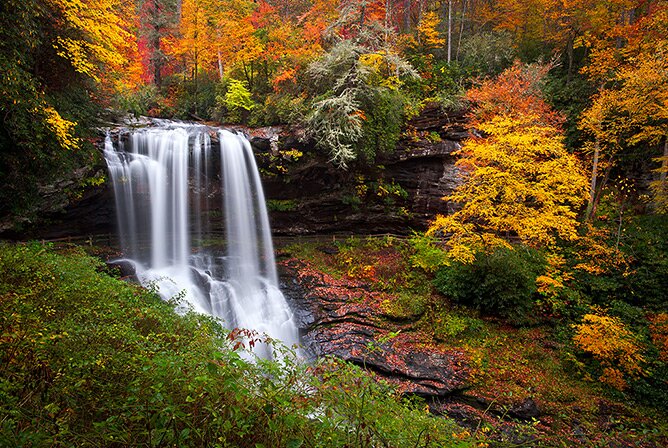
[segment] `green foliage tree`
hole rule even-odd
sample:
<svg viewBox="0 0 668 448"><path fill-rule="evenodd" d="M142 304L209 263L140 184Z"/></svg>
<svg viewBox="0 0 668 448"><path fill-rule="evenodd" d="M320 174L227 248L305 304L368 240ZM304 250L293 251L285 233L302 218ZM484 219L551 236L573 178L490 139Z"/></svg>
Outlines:
<svg viewBox="0 0 668 448"><path fill-rule="evenodd" d="M12 208L25 208L36 200L38 182L50 179L77 164L77 157L89 158L93 155L83 150L78 154L86 135L82 122L90 120L96 109L94 102L113 88L116 73L126 65L125 51L133 42L132 35L128 33L119 17L122 5L118 0L68 2L61 0L37 0L19 1L9 0L0 5L0 137L0 177L5 185L0 190L0 214L9 213Z"/></svg>
<svg viewBox="0 0 668 448"><path fill-rule="evenodd" d="M308 71L314 83L321 91L326 90L314 103L312 112L306 119L307 135L315 141L317 146L329 152L332 161L341 168L362 155L371 161L377 152L393 150L399 135L399 124L403 121L403 103L399 88L402 76L416 76L412 67L390 48L384 45L382 39L371 30L362 29L358 37L351 39L339 39L323 57L310 65Z"/></svg>

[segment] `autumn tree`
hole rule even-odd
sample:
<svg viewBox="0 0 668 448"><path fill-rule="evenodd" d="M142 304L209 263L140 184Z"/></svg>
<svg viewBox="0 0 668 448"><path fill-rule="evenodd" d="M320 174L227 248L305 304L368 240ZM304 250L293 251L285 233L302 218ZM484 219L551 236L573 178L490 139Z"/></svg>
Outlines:
<svg viewBox="0 0 668 448"><path fill-rule="evenodd" d="M472 118L475 135L464 143L457 165L464 174L464 183L445 199L460 205L452 215L436 217L428 232L450 235L450 258L469 263L479 251L489 251L497 247L511 247L510 240L514 238L531 247L552 247L559 239L570 240L576 238L578 210L585 200L586 179L578 160L566 150L559 125L560 117L541 99L537 84L546 68L521 66L517 64L494 80L485 82L482 86L470 92L469 99L475 102Z"/></svg>
<svg viewBox="0 0 668 448"><path fill-rule="evenodd" d="M606 315L600 311L584 315L581 323L574 325L575 333L573 340L576 346L581 350L593 356L601 365L599 380L619 390L624 390L628 385L628 379L635 379L647 375L642 366L646 362L642 352L642 348L637 338L619 318Z"/></svg>
<svg viewBox="0 0 668 448"><path fill-rule="evenodd" d="M162 86L163 72L170 59L166 51L166 44L168 39L173 36L176 31L180 13L178 4L181 0L138 0L137 5L139 13L137 30L138 40L138 47L144 69L143 77L145 82L154 84L158 87Z"/></svg>
<svg viewBox="0 0 668 448"><path fill-rule="evenodd" d="M657 211L667 210L666 179L668 156L668 115L666 111L668 100L665 87L668 80L668 63L665 56L668 51L668 12L665 1L661 3L645 17L638 20L632 28L627 27L626 44L618 48L600 46L587 69L588 74L599 81L601 86L590 107L581 115L580 127L591 139L589 145L592 155L591 184L588 216L593 216L601 193L609 178L610 171L617 165L621 155L637 146L645 146L646 160L653 159L660 164L657 178L651 185Z"/></svg>
<svg viewBox="0 0 668 448"><path fill-rule="evenodd" d="M23 202L20 206L26 207L26 190L36 188L36 182L26 181L30 173L25 173L25 166L41 181L53 176L56 169L74 161L76 152L81 146L85 124L81 121L93 119L94 101L102 101L113 90L127 67L127 54L135 42L129 30L132 20L130 4L116 0L80 1L52 0L9 0L0 4L0 144L0 178L4 180L2 208ZM121 13L129 13L130 21L123 20Z"/></svg>

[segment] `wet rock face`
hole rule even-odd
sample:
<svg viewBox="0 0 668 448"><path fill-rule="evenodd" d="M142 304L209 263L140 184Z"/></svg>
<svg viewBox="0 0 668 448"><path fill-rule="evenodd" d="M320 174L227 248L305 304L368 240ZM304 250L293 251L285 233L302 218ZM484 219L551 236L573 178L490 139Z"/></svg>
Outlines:
<svg viewBox="0 0 668 448"><path fill-rule="evenodd" d="M375 167L353 167L349 170L341 170L331 165L326 154L320 154L299 140L299 131L273 127L246 131L256 151L256 157L264 175L265 196L271 201L291 201L290 210L270 210L273 231L278 234L298 234L344 232L365 233L404 233L409 229L424 229L436 214L449 214L453 205L441 199L453 191L461 183L461 173L455 165L457 157L453 153L461 148L461 141L467 136L463 114L445 114L438 106L431 106L407 125L410 130L398 145L397 150L378 159ZM402 189L402 194L383 196L380 190L389 187ZM296 162L286 156L292 149L306 154ZM276 166L282 166L286 172L275 172ZM366 189L366 193L360 195L360 189Z"/></svg>
<svg viewBox="0 0 668 448"><path fill-rule="evenodd" d="M382 293L370 292L363 284L348 280L340 281L312 269L301 261L291 259L278 262L282 280L281 287L294 312L304 345L311 356L317 357L331 355L364 367L396 385L404 392L429 397L444 397L465 389L468 384L469 369L464 354L456 350L444 350L422 344L417 339L405 326L390 323L379 314L379 304L386 298Z"/></svg>

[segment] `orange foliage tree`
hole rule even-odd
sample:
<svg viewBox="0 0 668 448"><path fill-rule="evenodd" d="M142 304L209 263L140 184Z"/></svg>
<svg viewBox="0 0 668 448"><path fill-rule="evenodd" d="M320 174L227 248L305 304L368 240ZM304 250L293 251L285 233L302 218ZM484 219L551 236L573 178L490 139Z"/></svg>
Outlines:
<svg viewBox="0 0 668 448"><path fill-rule="evenodd" d="M615 164L617 155L629 147L641 144L646 145L648 159L654 158L660 165L657 178L652 184L655 206L659 212L668 212L668 187L665 182L668 170L668 94L665 87L668 82L668 3L661 1L650 9L645 16L630 23L623 23L609 33L613 38L598 41L594 49L590 64L585 68L586 73L602 85L590 106L582 115L579 127L593 139L590 145L593 155L591 179L590 216L594 214L596 203L609 172ZM598 160L605 161L605 165L600 168ZM662 145L662 150L655 149Z"/></svg>

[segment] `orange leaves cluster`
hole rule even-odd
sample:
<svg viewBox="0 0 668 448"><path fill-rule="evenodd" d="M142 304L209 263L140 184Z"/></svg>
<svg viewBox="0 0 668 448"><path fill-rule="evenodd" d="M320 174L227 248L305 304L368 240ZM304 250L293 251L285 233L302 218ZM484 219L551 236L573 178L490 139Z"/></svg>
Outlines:
<svg viewBox="0 0 668 448"><path fill-rule="evenodd" d="M496 78L484 81L477 87L470 89L467 93L467 99L473 103L475 107L472 117L474 127L499 115L514 115L519 114L535 118L540 124L558 127L564 122L564 117L548 105L543 98L541 91L542 81L552 66L535 64L525 65L518 62Z"/></svg>
<svg viewBox="0 0 668 448"><path fill-rule="evenodd" d="M574 325L575 333L573 340L576 346L583 351L591 355L602 364L602 373L599 378L600 381L622 391L627 387L626 378L637 378L646 374L642 366L645 360L642 354L642 348L634 334L628 329L619 318L607 316L601 313L586 314L580 324Z"/></svg>

